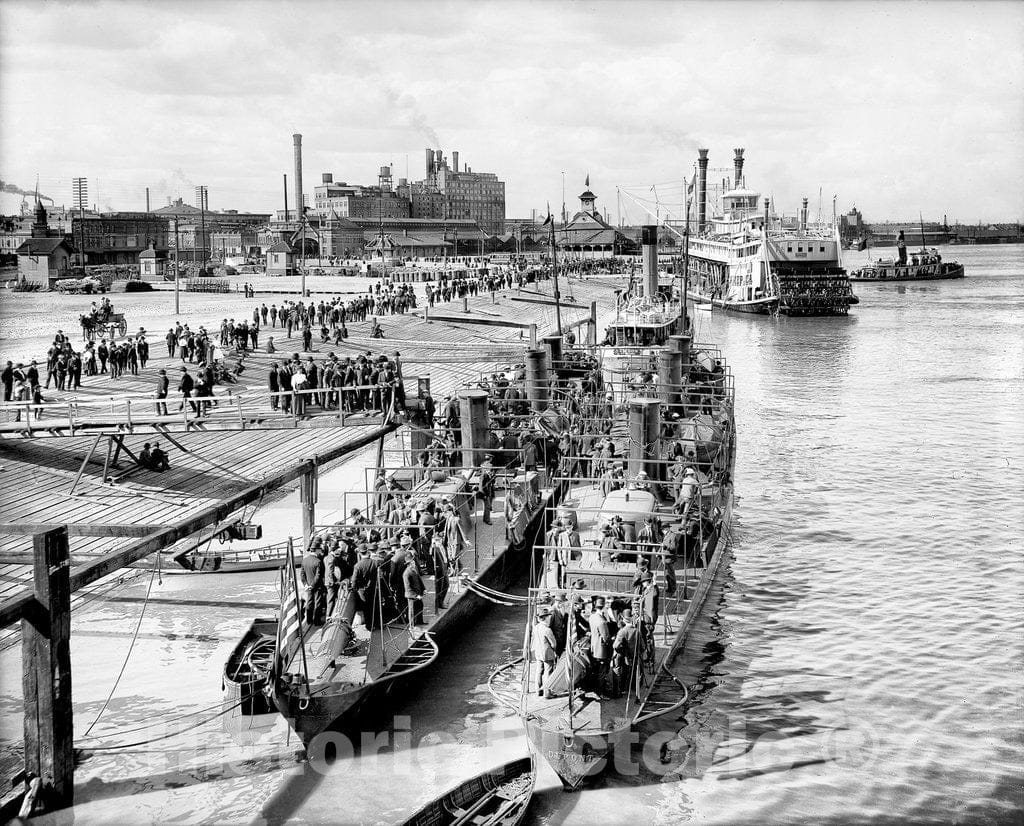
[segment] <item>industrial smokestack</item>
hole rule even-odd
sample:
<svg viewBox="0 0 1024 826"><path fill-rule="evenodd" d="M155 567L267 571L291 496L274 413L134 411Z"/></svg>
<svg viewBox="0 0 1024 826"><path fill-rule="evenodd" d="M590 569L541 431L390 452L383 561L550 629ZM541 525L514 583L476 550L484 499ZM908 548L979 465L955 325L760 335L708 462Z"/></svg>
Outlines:
<svg viewBox="0 0 1024 826"><path fill-rule="evenodd" d="M437 149L435 152L435 168L440 169L443 164L443 154L441 149Z"/></svg>
<svg viewBox="0 0 1024 826"><path fill-rule="evenodd" d="M808 212L808 198L802 198L802 206L800 214L800 231L803 232L807 230Z"/></svg>
<svg viewBox="0 0 1024 826"><path fill-rule="evenodd" d="M733 150L735 154L734 161L734 182L733 187L739 189L742 185L742 177L744 161L743 155L744 153L744 148L737 148Z"/></svg>
<svg viewBox="0 0 1024 826"><path fill-rule="evenodd" d="M658 225L643 225L641 241L642 249L643 285L644 297L654 299L658 293Z"/></svg>
<svg viewBox="0 0 1024 826"><path fill-rule="evenodd" d="M452 160L453 172L459 172L459 153L457 150L453 150L452 155Z"/></svg>
<svg viewBox="0 0 1024 826"><path fill-rule="evenodd" d="M425 161L426 177L430 177L434 171L434 165L433 161L434 157L433 150L428 147L425 151Z"/></svg>
<svg viewBox="0 0 1024 826"><path fill-rule="evenodd" d="M707 188L708 149L698 149L698 233L704 233L706 226Z"/></svg>
<svg viewBox="0 0 1024 826"><path fill-rule="evenodd" d="M146 212L149 213L150 211L150 189L147 185L146 190Z"/></svg>
<svg viewBox="0 0 1024 826"><path fill-rule="evenodd" d="M294 180L295 194L296 215L300 220L304 214L303 201L302 170L302 135L298 133L293 134L294 150L295 182Z"/></svg>
<svg viewBox="0 0 1024 826"><path fill-rule="evenodd" d="M288 196L287 175L283 174L284 207L284 220L286 223L289 219Z"/></svg>

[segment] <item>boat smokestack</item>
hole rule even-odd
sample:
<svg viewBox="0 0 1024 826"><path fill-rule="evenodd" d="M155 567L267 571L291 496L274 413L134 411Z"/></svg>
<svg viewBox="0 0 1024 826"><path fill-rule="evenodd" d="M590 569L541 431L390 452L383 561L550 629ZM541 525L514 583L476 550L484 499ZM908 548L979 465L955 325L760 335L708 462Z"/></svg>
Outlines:
<svg viewBox="0 0 1024 826"><path fill-rule="evenodd" d="M800 231L804 233L807 229L808 215L808 198L804 197L802 200L802 206L800 214Z"/></svg>
<svg viewBox="0 0 1024 826"><path fill-rule="evenodd" d="M295 205L296 215L300 220L304 214L303 201L302 176L302 135L298 133L293 134L294 150L294 171Z"/></svg>
<svg viewBox="0 0 1024 826"><path fill-rule="evenodd" d="M643 225L641 239L642 247L643 287L644 297L652 299L658 295L658 229L657 225Z"/></svg>
<svg viewBox="0 0 1024 826"><path fill-rule="evenodd" d="M698 149L698 213L697 217L698 221L698 233L704 233L706 226L707 188L708 149Z"/></svg>
<svg viewBox="0 0 1024 826"><path fill-rule="evenodd" d="M734 161L734 188L740 188L742 185L742 177L744 161L743 155L744 153L744 148L737 148L733 150L735 154Z"/></svg>

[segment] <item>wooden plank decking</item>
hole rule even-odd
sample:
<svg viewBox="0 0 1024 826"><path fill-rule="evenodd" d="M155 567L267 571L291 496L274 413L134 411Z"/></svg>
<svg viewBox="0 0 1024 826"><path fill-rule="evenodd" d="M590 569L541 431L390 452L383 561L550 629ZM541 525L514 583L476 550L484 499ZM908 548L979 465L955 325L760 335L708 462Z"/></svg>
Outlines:
<svg viewBox="0 0 1024 826"><path fill-rule="evenodd" d="M14 436L0 439L0 602L22 591L31 578L31 535L5 532L15 526L69 523L80 527L71 535L72 570L129 542L124 535L103 536L103 526L142 526L160 528L179 522L305 459L338 450L381 429L378 419L356 424L354 419L344 427L330 426L331 419L322 419L316 427L175 433L173 437L191 452L183 453L166 444L173 469L163 474L133 469L134 463L122 454L120 471L129 472L121 482L113 486L101 484L95 464L88 466L75 496L67 494L95 437L78 435L44 439ZM349 324L350 338L340 345L314 343L312 356L319 360L332 351L340 357L400 351L408 395L415 390L410 378L429 375L435 400L484 375L521 361L528 340L521 329L473 325L467 321L482 314L537 324L541 336L556 328L554 306L511 301L514 291L491 300L490 294L471 298L466 322L451 320L428 322L414 315L381 317L386 339L368 339L369 322ZM85 377L83 386L73 393L46 392L47 400L104 399L116 394L151 394L160 368L173 375L183 362L168 358L161 342L152 343L152 358L141 374L113 381L106 377ZM279 345L277 354L253 353L245 361L246 369L232 393L251 388L262 394L271 362L301 350L301 338L284 339L284 330L263 330ZM608 307L615 300L612 282L574 282L575 300L582 305L595 300ZM125 434L124 444L136 453L145 441L161 441L160 434ZM578 321L590 312L567 307L562 310L563 325ZM463 316L459 299L436 309L448 316ZM178 405L173 383L169 405ZM95 458L100 466L104 457L97 451Z"/></svg>

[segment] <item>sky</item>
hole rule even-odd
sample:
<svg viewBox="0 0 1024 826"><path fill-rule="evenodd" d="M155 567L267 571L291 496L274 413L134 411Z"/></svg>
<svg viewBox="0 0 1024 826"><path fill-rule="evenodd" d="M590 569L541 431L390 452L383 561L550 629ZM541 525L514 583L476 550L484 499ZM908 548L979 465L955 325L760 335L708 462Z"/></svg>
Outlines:
<svg viewBox="0 0 1024 826"><path fill-rule="evenodd" d="M857 205L868 221L917 218L970 222L1024 219L1024 3L1004 2L524 2L247 2L176 0L153 2L0 2L0 180L71 204L71 178L88 177L90 198L101 209L144 209L146 185L155 208L178 196L193 202L195 184L208 186L210 208L267 211L283 208L282 173L292 176L292 133L303 133L305 191L310 194L324 171L348 182L375 183L379 166L393 163L396 177L423 178L425 147L459 150L461 163L504 179L509 218L560 207L564 182L570 215L586 178L612 220L643 221L643 208L678 210L682 179L692 176L698 147L709 148L713 180L730 175L734 147L746 148L746 185L772 196L779 210L795 214L802 196L829 213L834 195L840 212Z"/></svg>

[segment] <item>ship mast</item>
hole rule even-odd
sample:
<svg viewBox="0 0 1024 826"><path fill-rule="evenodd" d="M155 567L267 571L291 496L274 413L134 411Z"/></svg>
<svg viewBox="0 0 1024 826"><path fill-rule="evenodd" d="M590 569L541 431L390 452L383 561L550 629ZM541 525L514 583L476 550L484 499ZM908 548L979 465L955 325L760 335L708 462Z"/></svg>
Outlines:
<svg viewBox="0 0 1024 826"><path fill-rule="evenodd" d="M554 285L553 289L555 304L557 332L558 336L562 337L562 325L561 318L560 297L558 279L558 267L555 236L554 225L554 221L551 219L550 228L550 237L552 256Z"/></svg>

